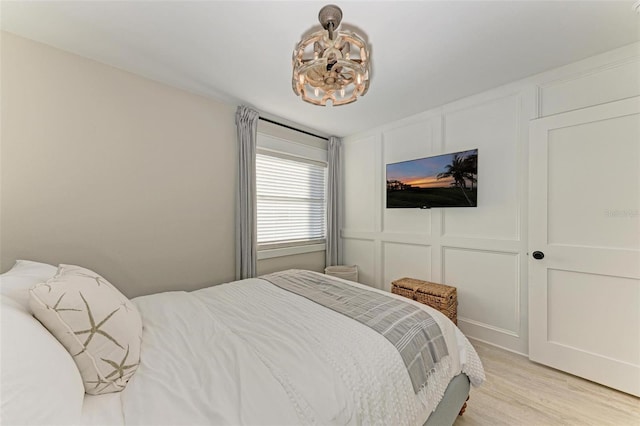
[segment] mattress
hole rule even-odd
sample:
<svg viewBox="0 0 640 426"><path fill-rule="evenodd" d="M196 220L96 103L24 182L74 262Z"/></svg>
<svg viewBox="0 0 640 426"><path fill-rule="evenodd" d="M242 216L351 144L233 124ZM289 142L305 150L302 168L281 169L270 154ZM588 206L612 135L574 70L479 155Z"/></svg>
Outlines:
<svg viewBox="0 0 640 426"><path fill-rule="evenodd" d="M444 315L428 307L415 303L430 314L440 326L447 344L450 359L446 366L446 379L435 387L442 388L436 397L426 403L415 394L405 367L396 349L382 336L366 326L304 298L279 288L262 279L256 278L216 286L192 292L170 292L140 297L133 300L140 311L144 325L140 367L125 389L120 393L85 397L83 423L89 425L151 424L156 425L239 424L283 425L314 424L373 424L422 425L438 405L451 379L463 372L477 385L484 379L480 360L466 338ZM351 284L366 291L381 291L355 283Z"/></svg>

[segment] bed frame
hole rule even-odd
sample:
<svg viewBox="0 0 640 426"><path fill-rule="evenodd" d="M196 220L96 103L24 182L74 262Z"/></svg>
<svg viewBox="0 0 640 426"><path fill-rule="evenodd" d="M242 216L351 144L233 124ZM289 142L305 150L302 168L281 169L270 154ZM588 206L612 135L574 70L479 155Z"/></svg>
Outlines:
<svg viewBox="0 0 640 426"><path fill-rule="evenodd" d="M441 401L438 405L436 409L429 417L423 426L434 426L453 425L458 415L462 415L466 408L466 402L469 398L470 382L466 375L461 373L452 379L447 388Z"/></svg>

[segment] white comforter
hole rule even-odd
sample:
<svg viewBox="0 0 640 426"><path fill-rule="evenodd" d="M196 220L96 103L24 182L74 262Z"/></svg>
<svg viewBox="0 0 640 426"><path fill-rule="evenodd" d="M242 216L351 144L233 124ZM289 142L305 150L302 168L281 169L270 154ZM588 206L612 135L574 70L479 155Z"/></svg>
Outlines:
<svg viewBox="0 0 640 426"><path fill-rule="evenodd" d="M173 292L141 297L134 300L142 315L144 327L141 364L136 374L122 393L86 398L84 416L87 424L173 425L246 425L353 424L415 425L423 423L436 406L450 378L463 371L478 385L483 379L482 367L475 352L457 328L439 312L425 307L439 323L449 347L448 379L438 385L438 396L425 406L415 394L400 355L386 339L368 327L260 279L250 279L191 292Z"/></svg>

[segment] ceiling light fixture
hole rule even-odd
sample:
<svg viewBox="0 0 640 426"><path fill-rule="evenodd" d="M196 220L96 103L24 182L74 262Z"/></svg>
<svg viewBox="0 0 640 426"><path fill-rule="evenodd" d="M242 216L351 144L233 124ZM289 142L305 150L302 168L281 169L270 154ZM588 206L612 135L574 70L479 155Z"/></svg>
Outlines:
<svg viewBox="0 0 640 426"><path fill-rule="evenodd" d="M356 101L358 97L366 94L369 87L369 50L364 40L354 32L337 30L342 18L342 11L337 5L327 5L320 10L318 18L324 30L316 32L302 39L298 44L293 53L293 71L292 84L294 92L305 101L315 105L326 106L328 101L334 106L343 105Z"/></svg>

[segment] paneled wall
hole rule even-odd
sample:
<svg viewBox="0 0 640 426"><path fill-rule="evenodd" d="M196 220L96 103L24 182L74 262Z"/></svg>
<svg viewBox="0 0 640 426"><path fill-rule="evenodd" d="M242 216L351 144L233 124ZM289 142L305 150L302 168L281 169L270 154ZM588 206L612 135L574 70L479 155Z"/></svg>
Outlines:
<svg viewBox="0 0 640 426"><path fill-rule="evenodd" d="M360 282L389 291L393 280L406 276L450 284L458 288L460 328L468 335L520 353L528 353L527 232L528 123L532 119L640 94L639 46L636 44L474 96L347 138L344 145L345 169L345 219L342 234L344 250L343 264L358 264ZM385 164L449 152L465 150L479 148L478 208L420 209L386 209Z"/></svg>

